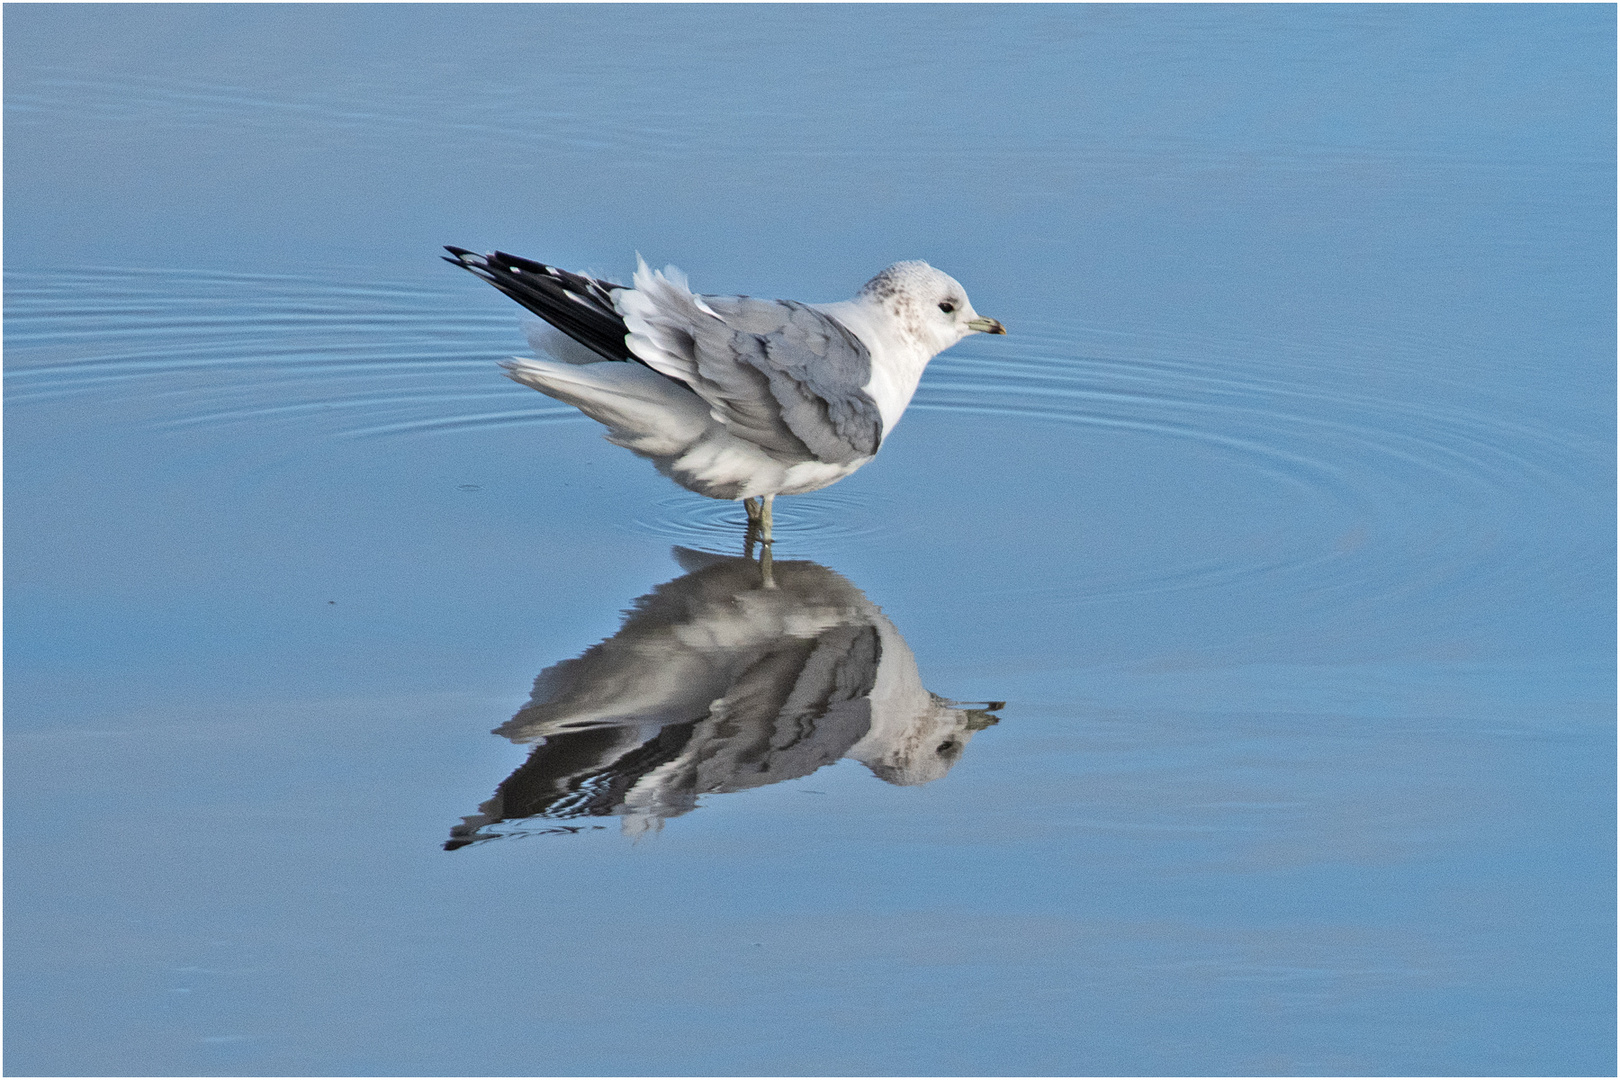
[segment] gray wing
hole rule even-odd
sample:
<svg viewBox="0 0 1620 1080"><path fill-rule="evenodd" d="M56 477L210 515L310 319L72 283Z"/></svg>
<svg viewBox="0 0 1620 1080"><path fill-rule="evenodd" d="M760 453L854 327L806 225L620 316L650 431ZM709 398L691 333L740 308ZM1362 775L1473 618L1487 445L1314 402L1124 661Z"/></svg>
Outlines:
<svg viewBox="0 0 1620 1080"><path fill-rule="evenodd" d="M801 303L738 297L702 297L722 321L700 320L692 327L696 373L701 385L692 388L721 411L728 430L787 460L802 460L806 455L831 464L845 464L876 453L882 434L882 420L875 401L862 389L871 379L871 356L865 345L839 322Z"/></svg>

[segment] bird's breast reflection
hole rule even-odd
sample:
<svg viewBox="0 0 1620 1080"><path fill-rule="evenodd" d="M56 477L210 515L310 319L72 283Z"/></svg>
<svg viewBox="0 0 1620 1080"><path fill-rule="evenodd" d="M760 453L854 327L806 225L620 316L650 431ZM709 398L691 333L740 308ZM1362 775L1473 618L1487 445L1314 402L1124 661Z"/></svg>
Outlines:
<svg viewBox="0 0 1620 1080"><path fill-rule="evenodd" d="M495 826L528 818L569 819L619 815L625 832L638 835L696 807L700 795L734 792L799 778L847 756L890 783L916 786L940 778L956 763L974 733L997 722L995 701L973 708L933 695L922 686L914 655L893 625L861 591L835 571L805 560L774 563L775 588L762 588L760 566L754 560L676 549L674 554L686 573L636 601L616 635L540 673L530 701L495 732L536 749L478 810L452 829L447 851L500 836L560 830Z"/></svg>

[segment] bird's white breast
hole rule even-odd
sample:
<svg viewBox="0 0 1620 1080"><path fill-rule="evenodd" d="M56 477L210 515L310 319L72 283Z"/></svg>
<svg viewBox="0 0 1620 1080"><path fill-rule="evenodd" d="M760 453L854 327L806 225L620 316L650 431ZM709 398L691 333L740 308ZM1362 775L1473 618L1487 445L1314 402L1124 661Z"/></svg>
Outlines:
<svg viewBox="0 0 1620 1080"><path fill-rule="evenodd" d="M926 347L902 334L899 327L881 306L859 299L811 306L835 319L856 335L867 348L871 359L871 377L863 389L876 403L883 422L883 437L888 437L907 407L933 354Z"/></svg>

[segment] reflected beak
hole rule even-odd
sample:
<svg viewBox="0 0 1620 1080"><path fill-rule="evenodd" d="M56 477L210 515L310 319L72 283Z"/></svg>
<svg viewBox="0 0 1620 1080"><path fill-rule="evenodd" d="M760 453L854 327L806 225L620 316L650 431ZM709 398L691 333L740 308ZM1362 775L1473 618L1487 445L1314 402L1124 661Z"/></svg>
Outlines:
<svg viewBox="0 0 1620 1080"><path fill-rule="evenodd" d="M967 730L976 732L998 724L1000 722L1000 718L992 714L987 710L976 709L967 711L968 720L965 725Z"/></svg>
<svg viewBox="0 0 1620 1080"><path fill-rule="evenodd" d="M1006 335L1006 330L998 320L982 317L974 319L967 323L968 328L974 331L991 334Z"/></svg>

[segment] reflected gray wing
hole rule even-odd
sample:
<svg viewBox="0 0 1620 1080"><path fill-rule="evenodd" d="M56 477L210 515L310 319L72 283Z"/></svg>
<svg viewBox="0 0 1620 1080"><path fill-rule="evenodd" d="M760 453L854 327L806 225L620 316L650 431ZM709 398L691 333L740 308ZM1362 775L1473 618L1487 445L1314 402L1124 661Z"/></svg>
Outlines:
<svg viewBox="0 0 1620 1080"><path fill-rule="evenodd" d="M721 320L697 318L691 326L693 375L692 388L719 410L729 431L788 461L810 457L832 464L845 464L876 453L882 434L882 420L875 401L862 389L871 379L871 356L865 345L839 322L801 303L744 297L702 297Z"/></svg>
<svg viewBox="0 0 1620 1080"><path fill-rule="evenodd" d="M702 793L739 791L805 776L845 755L872 730L872 701L884 649L869 606L856 588L828 568L797 560L777 564L779 589L761 594L758 566L752 560L678 551L690 572L637 600L618 633L574 659L550 667L537 678L532 699L499 732L519 741L540 741L528 761L498 786L495 795L452 831L449 849L491 838L485 827L520 817L583 818L611 815L676 816L692 808ZM834 618L812 634L792 627Z"/></svg>
<svg viewBox="0 0 1620 1080"><path fill-rule="evenodd" d="M712 710L694 754L692 788L699 793L734 792L805 776L839 759L871 729L871 695L882 651L877 632L872 626L843 626L832 628L813 641L785 641L743 673Z"/></svg>
<svg viewBox="0 0 1620 1080"><path fill-rule="evenodd" d="M634 800L635 809L659 818L678 816L696 807L699 794L741 791L806 776L839 759L871 730L871 694L882 652L878 634L872 626L839 625L810 640L785 637L765 649L732 680L727 693L698 719L658 726L591 726L553 731L478 810L453 829L447 851L493 837L482 829L502 821L537 816L568 819L623 814L644 781L659 773L653 788Z"/></svg>

